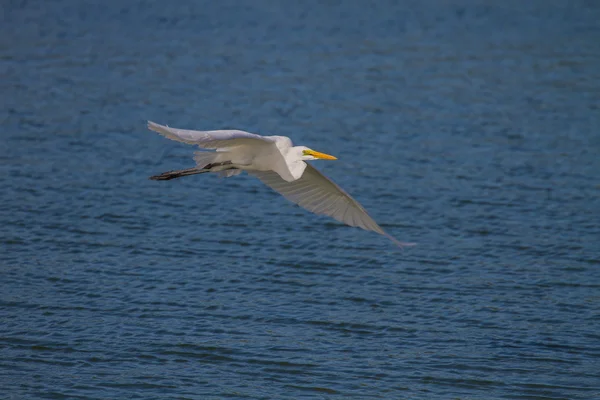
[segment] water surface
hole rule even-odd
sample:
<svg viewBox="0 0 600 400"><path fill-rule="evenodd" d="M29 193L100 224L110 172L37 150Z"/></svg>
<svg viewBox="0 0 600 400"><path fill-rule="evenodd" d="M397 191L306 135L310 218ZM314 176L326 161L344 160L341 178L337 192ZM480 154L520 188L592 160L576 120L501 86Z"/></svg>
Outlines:
<svg viewBox="0 0 600 400"><path fill-rule="evenodd" d="M93 2L64 0L52 2L4 2L0 34L0 367L0 384L4 398L317 399L590 399L600 397L600 177L600 3L589 1L494 2L471 0L344 2L321 1ZM166 182L148 181L149 175L192 166L193 148L167 140L144 128L147 119L177 127L203 129L237 128L259 133L291 136L295 142L338 156L339 161L314 164L360 200L382 227L401 240L418 242L419 246L401 251L382 236L347 227L297 208L248 176L225 179L204 175Z"/></svg>

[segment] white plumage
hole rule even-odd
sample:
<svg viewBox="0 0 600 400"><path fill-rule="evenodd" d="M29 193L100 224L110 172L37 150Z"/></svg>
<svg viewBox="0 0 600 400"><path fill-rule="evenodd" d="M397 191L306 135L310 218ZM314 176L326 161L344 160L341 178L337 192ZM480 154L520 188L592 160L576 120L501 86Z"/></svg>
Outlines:
<svg viewBox="0 0 600 400"><path fill-rule="evenodd" d="M199 173L216 172L225 177L234 176L244 170L256 177L289 200L316 214L327 215L347 225L358 227L384 235L401 247L414 244L400 242L387 233L374 221L360 204L341 188L305 161L317 159L336 159L335 157L315 151L303 146L295 146L287 136L263 136L239 130L196 131L171 128L148 121L148 128L172 140L195 145L205 149L211 149L216 151L199 151L195 153L196 167L177 171L170 171L150 178L156 180L166 180Z"/></svg>

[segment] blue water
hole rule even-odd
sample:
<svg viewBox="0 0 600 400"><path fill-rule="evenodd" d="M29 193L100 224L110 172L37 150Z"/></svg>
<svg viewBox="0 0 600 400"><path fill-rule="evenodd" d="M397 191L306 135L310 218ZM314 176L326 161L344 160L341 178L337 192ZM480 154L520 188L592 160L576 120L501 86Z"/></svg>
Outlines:
<svg viewBox="0 0 600 400"><path fill-rule="evenodd" d="M0 390L2 399L594 399L600 396L600 2L451 0L347 2L325 1L3 1L0 31ZM144 127L147 119L177 127L197 129L239 128L258 133L290 136L297 143L338 156L338 161L313 163L356 197L392 236L419 244L401 251L385 238L304 212L247 175L226 179L202 175L162 183L148 180L149 175L193 166L192 147L167 140Z"/></svg>

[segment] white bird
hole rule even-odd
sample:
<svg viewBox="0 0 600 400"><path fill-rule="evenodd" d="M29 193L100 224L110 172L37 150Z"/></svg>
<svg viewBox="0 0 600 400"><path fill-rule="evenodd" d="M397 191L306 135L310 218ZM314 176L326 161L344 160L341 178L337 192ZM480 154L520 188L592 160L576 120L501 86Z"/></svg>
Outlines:
<svg viewBox="0 0 600 400"><path fill-rule="evenodd" d="M318 152L303 146L294 146L291 140L284 136L263 136L239 130L227 130L201 131L176 129L149 121L148 128L172 140L198 146L203 149L217 151L196 151L194 159L197 165L193 168L166 172L149 178L153 180L168 180L189 175L213 172L225 177L237 175L244 171L256 177L289 200L314 213L329 216L347 225L378 233L387 237L401 247L415 244L400 242L386 232L374 221L360 204L341 188L310 165L304 162L317 159L336 160L334 156Z"/></svg>

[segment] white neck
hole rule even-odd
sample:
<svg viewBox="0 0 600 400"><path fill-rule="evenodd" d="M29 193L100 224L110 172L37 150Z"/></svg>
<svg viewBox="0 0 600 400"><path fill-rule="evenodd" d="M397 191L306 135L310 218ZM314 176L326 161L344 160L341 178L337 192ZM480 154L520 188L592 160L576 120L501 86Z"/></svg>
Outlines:
<svg viewBox="0 0 600 400"><path fill-rule="evenodd" d="M284 155L284 157L289 175L285 174L286 176L281 175L283 179L289 182L295 181L301 177L305 170L307 165L301 158L302 156L302 149L297 147L291 147Z"/></svg>

